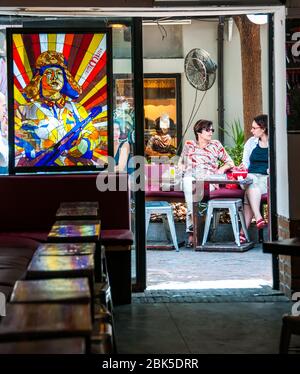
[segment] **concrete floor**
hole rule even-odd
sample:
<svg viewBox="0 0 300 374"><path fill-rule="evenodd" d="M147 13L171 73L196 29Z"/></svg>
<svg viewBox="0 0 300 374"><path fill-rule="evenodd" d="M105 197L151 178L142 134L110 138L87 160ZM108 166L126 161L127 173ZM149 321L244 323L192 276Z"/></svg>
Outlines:
<svg viewBox="0 0 300 374"><path fill-rule="evenodd" d="M118 353L135 354L164 354L189 354L193 353L204 354L216 353L221 354L277 354L278 350L282 314L291 312L291 303L287 302L270 302L202 303L172 303L134 304L115 307L115 322Z"/></svg>
<svg viewBox="0 0 300 374"><path fill-rule="evenodd" d="M117 347L118 353L131 354L211 354L277 354L278 350L282 314L291 312L291 302L279 292L272 290L272 256L262 253L261 244L245 253L218 253L198 252L185 248L180 248L180 252L151 250L147 250L147 290L143 293L133 295L133 304L115 307L115 322ZM294 338L293 344L300 346L300 340Z"/></svg>

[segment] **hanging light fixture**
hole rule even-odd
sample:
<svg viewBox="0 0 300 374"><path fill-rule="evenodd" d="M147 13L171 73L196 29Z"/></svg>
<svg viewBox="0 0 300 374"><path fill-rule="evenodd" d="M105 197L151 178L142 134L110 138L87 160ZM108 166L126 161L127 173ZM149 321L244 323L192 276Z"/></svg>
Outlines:
<svg viewBox="0 0 300 374"><path fill-rule="evenodd" d="M268 15L266 14L251 14L247 15L247 18L253 23L260 25L268 23Z"/></svg>

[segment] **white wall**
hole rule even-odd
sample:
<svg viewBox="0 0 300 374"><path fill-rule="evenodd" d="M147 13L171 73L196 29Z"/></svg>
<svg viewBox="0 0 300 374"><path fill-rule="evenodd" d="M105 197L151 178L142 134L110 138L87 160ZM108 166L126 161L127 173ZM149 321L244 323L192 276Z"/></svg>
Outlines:
<svg viewBox="0 0 300 374"><path fill-rule="evenodd" d="M225 24L224 49L224 105L225 109L224 116L225 123L231 124L235 120L240 120L241 125L243 126L243 102L242 79L241 50L239 31L233 21L232 28L232 39L228 41L228 23ZM225 133L225 144L232 144L232 140Z"/></svg>
<svg viewBox="0 0 300 374"><path fill-rule="evenodd" d="M185 129L192 110L195 96L195 90L188 82L184 74L184 57L193 48L202 48L206 50L214 61L217 62L217 33L218 21L205 21L193 20L191 25L178 26L182 29L183 54L183 58L144 59L144 73L182 73L182 118L183 128ZM242 75L240 39L238 29L233 22L233 30L232 39L229 43L227 36L227 22L225 26L224 53L224 87L225 123L231 123L236 119L240 119L243 126ZM217 90L218 86L217 78L212 88L208 90L199 110L186 134L185 139L194 138L193 131L193 125L198 119L203 118L213 120L216 129L218 130L218 94ZM268 113L268 40L267 25L262 25L261 30L262 69L263 105L263 112ZM145 26L143 29L144 35L144 44L151 38L151 45L155 44L152 38L157 38L156 43L161 45L162 41L160 33L156 34L153 33L152 27ZM197 104L201 100L203 93L198 90L198 97ZM225 136L225 144L230 144L232 141ZM167 45L167 39L162 42Z"/></svg>
<svg viewBox="0 0 300 374"><path fill-rule="evenodd" d="M239 119L242 126L244 126L243 119L243 100L242 77L241 49L240 36L235 21L233 23L232 38L229 42L228 37L228 22L225 26L224 51L224 102L225 110L224 115L225 123L231 124L235 120ZM261 69L263 109L263 113L268 114L268 107L269 103L268 98L269 69L268 56L268 25L260 25L261 57ZM232 140L225 135L225 144L231 144Z"/></svg>
<svg viewBox="0 0 300 374"><path fill-rule="evenodd" d="M132 61L129 59L113 59L113 74L131 74L132 72Z"/></svg>
<svg viewBox="0 0 300 374"><path fill-rule="evenodd" d="M285 78L286 74L285 38L285 10L283 6L281 9L275 13L274 20L274 74L275 80L274 85L275 107L275 129L276 175L277 214L288 218L290 217L289 202L293 200L292 195L289 195L289 185L290 183L288 171L288 152L287 129L286 106L286 82ZM295 174L293 173L293 179L295 178ZM297 153L296 159L299 158Z"/></svg>
<svg viewBox="0 0 300 374"><path fill-rule="evenodd" d="M192 48L202 48L209 52L214 61L217 62L217 22L193 21L191 25L186 25L180 26L182 29L183 53L182 59L144 59L144 73L181 73L182 95L182 122L184 131L191 113L195 97L195 90L188 82L184 74L184 57ZM187 139L194 138L193 129L193 125L198 119L203 118L212 120L217 128L217 81L212 88L207 92L206 96L185 137ZM147 43L147 38L151 38L151 42L153 45L153 33L149 32L149 27L145 26L143 29L144 33L144 42ZM198 98L197 103L199 103L203 93L198 90ZM160 36L156 43L161 43Z"/></svg>
<svg viewBox="0 0 300 374"><path fill-rule="evenodd" d="M264 24L266 25L261 25L260 31L261 41L261 61L262 79L262 83L263 113L268 114L269 107L269 91L268 87L269 83L269 70L268 49L268 24Z"/></svg>
<svg viewBox="0 0 300 374"><path fill-rule="evenodd" d="M217 30L218 22L209 22L193 20L191 25L187 25L183 26L183 50L185 56L192 48L201 48L207 51L215 62L217 62ZM218 114L217 110L218 106L217 78L215 84L207 92L199 110L186 134L185 139L194 139L193 126L198 119L207 119L212 120L216 129L218 126ZM192 110L196 90L194 89L183 75L182 84L182 90L183 104L182 108L183 118L183 128L185 129ZM198 90L198 98L197 103L199 103L204 93Z"/></svg>

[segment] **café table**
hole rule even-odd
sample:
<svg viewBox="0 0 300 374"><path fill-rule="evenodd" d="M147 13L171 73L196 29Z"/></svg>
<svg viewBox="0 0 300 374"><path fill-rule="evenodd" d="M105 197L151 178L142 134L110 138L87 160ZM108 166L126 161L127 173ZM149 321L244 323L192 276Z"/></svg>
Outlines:
<svg viewBox="0 0 300 374"><path fill-rule="evenodd" d="M101 225L99 220L64 220L60 221L56 221L52 227L47 239L48 242L56 243L69 242L77 242L81 243L86 242L93 242L97 243L100 238L100 231Z"/></svg>
<svg viewBox="0 0 300 374"><path fill-rule="evenodd" d="M19 280L15 283L11 297L10 303L26 303L43 302L47 303L60 302L66 302L89 304L91 301L91 295L88 280L87 278L57 278L53 279L31 280Z"/></svg>
<svg viewBox="0 0 300 374"><path fill-rule="evenodd" d="M92 206L78 205L80 206L60 206L56 213L56 219L59 220L93 220L98 219L100 218L99 211L98 207Z"/></svg>
<svg viewBox="0 0 300 374"><path fill-rule="evenodd" d="M96 243L43 243L39 245L34 255L43 256L69 256L78 255L76 256L83 255L94 255L96 248Z"/></svg>
<svg viewBox="0 0 300 374"><path fill-rule="evenodd" d="M68 256L44 256L34 255L28 267L26 275L26 279L41 279L64 278L81 278L85 277L89 279L90 286L92 295L93 295L94 283L94 259L92 255Z"/></svg>
<svg viewBox="0 0 300 374"><path fill-rule="evenodd" d="M21 341L41 339L60 338L80 337L85 339L88 352L90 345L90 339L92 331L92 324L89 304L42 303L9 303L7 306L7 316L1 321L0 328L0 341Z"/></svg>
<svg viewBox="0 0 300 374"><path fill-rule="evenodd" d="M86 343L84 338L74 337L75 338L45 339L22 341L17 341L6 343L0 343L0 354L65 354L86 354Z"/></svg>
<svg viewBox="0 0 300 374"><path fill-rule="evenodd" d="M82 207L86 207L95 208L99 209L99 202L97 201L72 201L70 202L61 202L60 204L60 208L67 208Z"/></svg>
<svg viewBox="0 0 300 374"><path fill-rule="evenodd" d="M52 227L47 239L48 243L96 243L95 256L94 254L95 262L95 277L96 281L101 281L103 272L102 269L102 259L100 237L101 228L101 224L99 220L64 220L60 221L56 221Z"/></svg>

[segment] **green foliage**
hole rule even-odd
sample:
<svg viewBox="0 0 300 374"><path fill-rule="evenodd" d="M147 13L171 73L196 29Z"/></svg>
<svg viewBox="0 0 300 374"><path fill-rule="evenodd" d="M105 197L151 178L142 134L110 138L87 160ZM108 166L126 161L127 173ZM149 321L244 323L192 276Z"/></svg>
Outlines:
<svg viewBox="0 0 300 374"><path fill-rule="evenodd" d="M225 134L233 140L234 145L230 147L229 146L225 146L225 148L236 166L240 165L242 161L245 138L244 131L242 127L239 119L235 119L231 124L226 123L226 129L223 130Z"/></svg>

